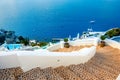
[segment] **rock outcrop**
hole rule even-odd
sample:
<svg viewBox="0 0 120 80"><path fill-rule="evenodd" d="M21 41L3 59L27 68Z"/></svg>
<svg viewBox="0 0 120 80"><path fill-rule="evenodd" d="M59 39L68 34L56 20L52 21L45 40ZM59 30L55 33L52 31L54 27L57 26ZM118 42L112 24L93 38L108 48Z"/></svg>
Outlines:
<svg viewBox="0 0 120 80"><path fill-rule="evenodd" d="M16 43L17 37L15 34L15 31L7 31L3 29L0 29L0 45L4 43L5 41L7 44Z"/></svg>

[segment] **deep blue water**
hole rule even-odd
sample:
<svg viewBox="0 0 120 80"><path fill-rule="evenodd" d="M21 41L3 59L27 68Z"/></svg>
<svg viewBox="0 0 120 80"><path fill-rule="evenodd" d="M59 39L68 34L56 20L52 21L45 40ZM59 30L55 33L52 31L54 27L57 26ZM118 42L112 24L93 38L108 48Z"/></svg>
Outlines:
<svg viewBox="0 0 120 80"><path fill-rule="evenodd" d="M77 33L83 34L82 33L82 32L88 30L86 29L92 27L94 31L105 31L108 29L115 27L120 27L120 4L119 6L120 0L0 0L0 28L2 28L8 30L15 30L17 35L22 35L30 38L31 39L44 40L49 39L55 37L67 37L70 35L73 37L75 37ZM96 22L94 24L90 24L90 21L93 20Z"/></svg>

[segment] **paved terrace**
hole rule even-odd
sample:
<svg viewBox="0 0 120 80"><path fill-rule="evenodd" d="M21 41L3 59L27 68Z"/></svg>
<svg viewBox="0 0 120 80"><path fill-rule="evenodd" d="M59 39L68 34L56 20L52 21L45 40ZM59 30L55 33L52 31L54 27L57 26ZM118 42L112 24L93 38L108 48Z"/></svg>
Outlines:
<svg viewBox="0 0 120 80"><path fill-rule="evenodd" d="M62 48L52 51L55 52L69 52L74 51L78 51L83 48L87 47L88 48L94 45L90 45L88 46L71 46L68 48Z"/></svg>
<svg viewBox="0 0 120 80"><path fill-rule="evenodd" d="M42 69L38 68L38 67L24 73L22 71L20 68L14 69L12 69L0 70L0 80L4 80L2 79L6 77L12 78L7 80L13 80L16 78L18 80L116 80L117 77L120 73L120 50L118 49L113 48L109 46L107 46L103 48L98 47L97 50L96 54L91 60L84 64L72 65L65 67L66 66L62 66L55 68L50 67L48 68ZM8 79L4 79L6 80Z"/></svg>

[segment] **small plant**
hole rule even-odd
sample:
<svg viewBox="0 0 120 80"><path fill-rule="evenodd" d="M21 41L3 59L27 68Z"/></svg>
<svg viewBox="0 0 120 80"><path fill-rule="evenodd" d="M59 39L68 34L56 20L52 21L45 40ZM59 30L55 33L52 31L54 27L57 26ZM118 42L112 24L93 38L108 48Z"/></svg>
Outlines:
<svg viewBox="0 0 120 80"><path fill-rule="evenodd" d="M103 41L107 38L105 37L107 36L103 35L99 38L101 38L100 47L104 47L105 45L105 41Z"/></svg>
<svg viewBox="0 0 120 80"><path fill-rule="evenodd" d="M29 45L29 38L24 38L25 39L21 42L26 46Z"/></svg>
<svg viewBox="0 0 120 80"><path fill-rule="evenodd" d="M64 42L68 42L68 38L66 38L65 37Z"/></svg>
<svg viewBox="0 0 120 80"><path fill-rule="evenodd" d="M102 39L100 40L105 40L106 38L105 34L104 36L103 34L100 38Z"/></svg>
<svg viewBox="0 0 120 80"><path fill-rule="evenodd" d="M36 43L31 43L32 48L33 47L37 45Z"/></svg>
<svg viewBox="0 0 120 80"><path fill-rule="evenodd" d="M69 48L70 46L68 42L68 38L65 38L64 41L65 42L64 45L65 48Z"/></svg>
<svg viewBox="0 0 120 80"><path fill-rule="evenodd" d="M37 45L38 46L42 47L48 45L48 43L46 42L38 42Z"/></svg>

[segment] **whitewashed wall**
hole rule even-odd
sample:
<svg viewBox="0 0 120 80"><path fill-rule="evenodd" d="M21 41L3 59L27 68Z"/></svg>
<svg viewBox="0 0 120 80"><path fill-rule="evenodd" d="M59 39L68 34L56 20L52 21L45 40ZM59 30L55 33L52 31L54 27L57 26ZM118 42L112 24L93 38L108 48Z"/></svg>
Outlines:
<svg viewBox="0 0 120 80"><path fill-rule="evenodd" d="M82 39L74 41L72 41L71 40L70 45L74 46L87 45L92 45L97 46L98 44L99 39L97 38L89 38L87 39Z"/></svg>
<svg viewBox="0 0 120 80"><path fill-rule="evenodd" d="M120 43L110 39L106 39L105 41L107 45L111 46L111 47L120 49Z"/></svg>
<svg viewBox="0 0 120 80"><path fill-rule="evenodd" d="M84 48L78 51L74 51L69 53L63 52L45 52L29 51L14 51L10 53L14 53L10 55L13 57L11 58L10 59L9 55L7 57L2 55L0 55L0 64L1 67L0 68L8 68L20 66L24 71L27 71L33 68L38 67L44 68L49 67L55 67L63 65L63 66L67 66L71 64L78 64L87 62L87 61L93 57L96 51L96 47L92 46L94 47L88 48ZM10 54L8 53L10 52L6 52L5 54ZM1 64L2 63L4 63L4 65ZM12 66L9 65L12 64ZM17 57L16 55L17 53Z"/></svg>
<svg viewBox="0 0 120 80"><path fill-rule="evenodd" d="M97 38L89 38L87 39L79 39L75 41L69 41L69 43L71 46L75 46L86 45L92 45L97 46L99 41L99 39ZM51 46L47 48L47 50L52 51L56 50L63 47L64 46L64 42L60 43L58 43Z"/></svg>
<svg viewBox="0 0 120 80"><path fill-rule="evenodd" d="M61 48L61 44L60 43L56 43L58 44L55 44L47 48L47 50L52 51L56 50L60 48Z"/></svg>
<svg viewBox="0 0 120 80"><path fill-rule="evenodd" d="M7 52L1 52L3 53L0 52L1 53L0 56L0 69L10 68L15 67L19 67L20 65L20 63L18 59L17 54L9 53L8 55Z"/></svg>

